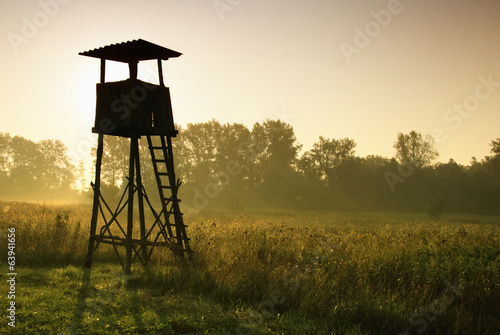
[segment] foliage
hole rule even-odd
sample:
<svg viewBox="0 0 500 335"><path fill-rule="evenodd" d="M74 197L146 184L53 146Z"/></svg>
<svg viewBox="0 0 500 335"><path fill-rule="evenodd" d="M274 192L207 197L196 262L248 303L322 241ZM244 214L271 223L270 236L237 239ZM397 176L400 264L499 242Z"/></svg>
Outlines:
<svg viewBox="0 0 500 335"><path fill-rule="evenodd" d="M398 133L397 140L394 145L396 152L395 156L401 164L408 164L416 167L421 168L429 164L430 162L438 157L438 153L434 148L434 139L429 135L424 137L419 133L415 131L412 131L408 134Z"/></svg>
<svg viewBox="0 0 500 335"><path fill-rule="evenodd" d="M430 198L442 198L448 212L488 214L500 214L500 169L499 138L491 142L491 155L479 161L474 159L468 167L451 160L447 163L430 164L437 156L432 138L413 131L408 134L399 133L395 143L396 153L394 158L375 156L360 157L355 155L356 141L348 138L337 139L320 136L310 149L301 153L302 146L298 143L292 126L280 120L268 120L254 124L251 129L241 124L222 124L216 120L179 127L179 135L172 140L176 173L182 184L179 195L188 211L194 211L209 208L224 208L235 209L276 207L285 209L320 210L428 212ZM60 141L44 140L37 143L18 136L0 133L0 197L7 199L34 199L56 197L66 200L78 198L69 196L76 185L89 191L82 163L76 169L67 156L66 148ZM101 188L106 199L115 200L122 194L128 176L130 140L125 138L105 136ZM143 186L152 200L156 201L158 192L147 141L144 135L139 142ZM153 138L155 146L158 139Z"/></svg>
<svg viewBox="0 0 500 335"><path fill-rule="evenodd" d="M60 140L42 140L37 143L19 136L10 137L10 135L5 133L0 133L0 181L2 181L2 189L0 189L0 196L13 198L18 197L35 197L43 194L47 195L61 193L69 194L74 181L74 177L73 173L74 167L67 154L67 148Z"/></svg>
<svg viewBox="0 0 500 335"><path fill-rule="evenodd" d="M128 175L129 160L128 159L130 152L130 142L127 138L112 136L107 136L103 146L103 158L101 168L101 182L111 186L120 186ZM92 148L91 152L95 162L95 157L97 150L97 145Z"/></svg>
<svg viewBox="0 0 500 335"><path fill-rule="evenodd" d="M500 138L495 139L497 140L492 140L491 147L492 147L491 151L496 155L499 155L500 153Z"/></svg>
<svg viewBox="0 0 500 335"><path fill-rule="evenodd" d="M320 141L313 144L313 148L311 150L304 153L301 159L301 168L304 174L312 174L313 177L323 181L328 185L334 185L337 178L335 174L336 169L343 163L354 158L354 150L356 143L351 139L346 138L338 140L325 138L320 135L319 140Z"/></svg>
<svg viewBox="0 0 500 335"><path fill-rule="evenodd" d="M460 165L451 159L448 163L428 164L436 156L432 139L413 131L406 135L400 133L396 144L398 160L372 155L362 158L355 155L356 142L350 138L334 139L322 137L298 158L301 145L297 142L292 126L281 121L269 120L262 123L256 123L251 130L240 124L222 124L215 120L203 123L189 124L184 128L180 128L179 135L173 140L176 171L183 184L180 190L180 196L187 208L194 211L209 208L229 208L233 209L275 207L290 209L363 210L392 210L429 212L429 199L437 197L446 202L446 211L500 214L500 204L496 200L500 195L500 159L498 155L489 157L468 167ZM110 146L103 159L104 187L109 196L116 197L120 192L111 186L122 184L127 171L128 143L126 139L111 139L125 144ZM149 194L157 194L147 143L141 138L140 146L143 181Z"/></svg>

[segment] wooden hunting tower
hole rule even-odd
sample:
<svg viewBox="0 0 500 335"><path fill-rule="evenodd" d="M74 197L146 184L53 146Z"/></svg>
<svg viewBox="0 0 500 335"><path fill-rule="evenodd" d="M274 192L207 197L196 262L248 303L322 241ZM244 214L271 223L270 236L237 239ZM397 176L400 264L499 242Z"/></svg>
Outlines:
<svg viewBox="0 0 500 335"><path fill-rule="evenodd" d="M95 173L95 181L92 185L94 192L92 215L86 267L91 267L93 254L101 244L111 244L116 252L126 273L130 273L132 263L137 258L146 266L156 245L169 247L177 256L183 257L186 252L190 257L191 253L177 194L181 182L175 178L171 139L177 135L174 124L169 89L163 83L162 60L179 57L181 53L139 39L83 52L78 54L100 59L101 70L100 79L96 89L96 113L95 124L91 131L98 134ZM127 183L116 209L111 209L101 194L101 167L103 155L104 135L130 138L129 174ZM146 136L162 208L155 210L152 202L148 197L142 183L138 141L142 136ZM105 70L106 60L128 63L130 79L116 82L105 82ZM159 85L148 83L137 79L138 61L157 59ZM135 231L138 237L134 237L134 210L138 212L139 232ZM119 222L121 212L127 209L126 226ZM145 202L153 218L148 220L145 214ZM125 248L125 258L121 255L119 248ZM103 223L98 233L97 231L98 221ZM134 206L134 198L137 198L137 206ZM98 220L100 212L103 221Z"/></svg>

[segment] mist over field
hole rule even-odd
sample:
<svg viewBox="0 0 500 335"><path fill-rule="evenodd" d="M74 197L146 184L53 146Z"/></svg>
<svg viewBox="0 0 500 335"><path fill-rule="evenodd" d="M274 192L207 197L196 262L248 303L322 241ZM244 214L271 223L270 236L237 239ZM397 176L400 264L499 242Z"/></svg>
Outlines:
<svg viewBox="0 0 500 335"><path fill-rule="evenodd" d="M311 148L305 148L297 141L293 126L279 120L268 120L256 123L251 129L241 124L223 124L215 120L180 127L178 136L173 139L175 171L182 184L179 191L183 209L187 213L214 208L240 210L262 208L276 208L300 210L385 211L419 212L437 216L446 213L500 214L500 138L489 142L491 155L481 158L472 157L469 165L461 165L451 159L446 163L435 163L439 155L432 137L415 131L406 134L400 133L394 135L393 158L370 155L362 158L356 154L356 140L348 138L337 139L320 136ZM11 200L90 202L91 196L89 173L81 161L76 167L69 158L66 146L60 141L47 139L36 143L19 136L12 137L7 133L0 133L0 198ZM102 192L110 199L120 197L128 172L130 140L105 135L102 174ZM150 154L144 137L140 144L143 183L150 194L157 194Z"/></svg>

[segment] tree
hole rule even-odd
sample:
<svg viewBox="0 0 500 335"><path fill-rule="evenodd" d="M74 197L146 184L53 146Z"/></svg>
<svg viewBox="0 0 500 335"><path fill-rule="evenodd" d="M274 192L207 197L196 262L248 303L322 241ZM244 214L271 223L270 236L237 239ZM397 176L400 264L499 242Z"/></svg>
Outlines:
<svg viewBox="0 0 500 335"><path fill-rule="evenodd" d="M11 141L12 163L10 171L10 178L15 191L19 193L24 193L40 186L40 174L42 170L38 167L41 165L41 157L39 152L38 152L36 143L32 141L19 136L14 136Z"/></svg>
<svg viewBox="0 0 500 335"><path fill-rule="evenodd" d="M396 150L396 159L403 165L410 165L421 168L431 163L430 162L438 157L438 153L434 147L434 139L429 135L423 136L415 131L412 131L408 134L398 133L397 140L393 146Z"/></svg>
<svg viewBox="0 0 500 335"><path fill-rule="evenodd" d="M353 182L353 186L351 186L354 191L358 190L356 194L358 201L362 202L365 207L373 210L378 209L386 208L391 193L384 175L391 163L391 160L385 157L374 155L369 155L364 158L361 161L360 171Z"/></svg>
<svg viewBox="0 0 500 335"><path fill-rule="evenodd" d="M77 175L78 181L78 185L80 189L80 190L83 194L89 187L85 175L85 164L83 160L79 160L78 162Z"/></svg>
<svg viewBox="0 0 500 335"><path fill-rule="evenodd" d="M491 152L495 154L492 156L487 156L485 159L485 165L488 167L491 178L490 180L492 184L496 186L500 192L500 138L497 138L497 140L492 140L491 144Z"/></svg>
<svg viewBox="0 0 500 335"><path fill-rule="evenodd" d="M20 195L28 197L44 195L48 195L47 191L64 190L69 191L72 185L74 176L73 173L74 167L67 154L67 148L60 140L43 140L36 143L32 141L19 136L15 136L10 141L10 147L6 156L2 154L2 161L7 164L9 186L13 194Z"/></svg>
<svg viewBox="0 0 500 335"><path fill-rule="evenodd" d="M10 170L12 152L11 151L11 138L9 134L7 133L0 132L0 176L7 176Z"/></svg>
<svg viewBox="0 0 500 335"><path fill-rule="evenodd" d="M314 143L312 149L303 154L300 165L303 172L311 177L321 180L328 186L332 186L336 180L336 170L339 166L341 164L353 158L355 153L354 149L357 145L352 139L346 138L338 140L325 138L321 136L319 138L319 142Z"/></svg>
<svg viewBox="0 0 500 335"><path fill-rule="evenodd" d="M492 143L490 144L491 148L491 152L495 154L496 155L500 155L500 138L495 139L497 140L492 140Z"/></svg>
<svg viewBox="0 0 500 335"><path fill-rule="evenodd" d="M212 174L216 172L217 168L217 159L219 154L220 144L220 139L222 131L222 126L217 120L212 120L208 122L192 124L188 124L185 130L180 131L179 135L175 140L175 148L177 155L177 164L184 177L184 182L194 184L204 184L208 183Z"/></svg>
<svg viewBox="0 0 500 335"><path fill-rule="evenodd" d="M279 120L267 120L261 124L259 123L254 124L252 131L252 142L250 146L253 154L247 156L254 159L256 170L256 181L264 184L266 188L271 190L282 189L283 183L294 170L295 165L298 152L301 148L300 144L296 143L296 138L292 126Z"/></svg>
<svg viewBox="0 0 500 335"><path fill-rule="evenodd" d="M487 157L479 162L477 160L468 168L467 173L471 184L470 199L471 205L470 207L472 212L483 214L500 214L500 206L498 200L500 196L500 171L497 158L499 155L493 158Z"/></svg>
<svg viewBox="0 0 500 335"><path fill-rule="evenodd" d="M230 208L240 208L246 201L247 195L252 186L252 182L250 178L253 165L247 161L244 153L240 148L251 138L251 134L248 128L242 124L227 124L223 125L220 140L220 145L218 155L218 171L214 177L220 179L224 184L225 192L222 198Z"/></svg>
<svg viewBox="0 0 500 335"><path fill-rule="evenodd" d="M250 184L249 171L252 164L248 164L243 147L250 143L251 135L249 130L243 124L221 124L215 120L202 123L188 124L185 129L180 129L179 135L174 142L174 150L176 169L184 184L181 196L188 199L193 199L193 203L198 203L194 206L198 208L201 202L205 205L209 203L229 203L233 206L243 202L242 195L247 193Z"/></svg>
<svg viewBox="0 0 500 335"><path fill-rule="evenodd" d="M67 154L67 148L60 140L43 140L37 143L38 151L40 155L40 161L38 166L40 182L48 189L57 189L62 188L69 189L74 179L74 175L73 172L75 168L71 162Z"/></svg>
<svg viewBox="0 0 500 335"><path fill-rule="evenodd" d="M11 167L12 162L11 139L10 135L7 133L0 132L0 191L0 195L5 196L9 194L10 188L10 178L9 178Z"/></svg>
<svg viewBox="0 0 500 335"><path fill-rule="evenodd" d="M463 210L470 206L471 202L471 193L470 176L467 175L467 171L465 167L457 163L452 158L446 163L439 163L434 166L432 178L428 186L431 200L431 204L435 206L439 205L439 199L443 200L446 204L447 209L455 211Z"/></svg>
<svg viewBox="0 0 500 335"><path fill-rule="evenodd" d="M101 168L101 182L107 184L112 187L119 187L126 179L124 178L128 175L130 148L130 140L126 138L114 136L106 136L104 141L103 152L103 156ZM96 144L93 148L92 153L95 165L95 157L97 149L97 140Z"/></svg>

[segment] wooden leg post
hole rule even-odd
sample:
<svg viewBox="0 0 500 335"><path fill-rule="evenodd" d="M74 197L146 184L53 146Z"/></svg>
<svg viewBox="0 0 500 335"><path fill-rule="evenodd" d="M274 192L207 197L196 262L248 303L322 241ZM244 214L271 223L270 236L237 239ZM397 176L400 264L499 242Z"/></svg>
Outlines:
<svg viewBox="0 0 500 335"><path fill-rule="evenodd" d="M140 162L140 157L139 153L138 140L134 141L136 156L136 181L138 193L138 205L140 225L140 238L142 243L141 246L141 255L144 267L147 263L146 235L145 219L144 208L144 204L142 190L142 180Z"/></svg>
<svg viewBox="0 0 500 335"><path fill-rule="evenodd" d="M131 272L132 253L133 221L134 192L134 165L136 157L136 152L134 142L137 143L137 137L134 133L131 137L130 153L129 166L129 180L128 209L126 243L126 249L125 270L124 268L125 274L130 274Z"/></svg>
<svg viewBox="0 0 500 335"><path fill-rule="evenodd" d="M89 242L87 256L85 264L86 268L90 268L92 264L92 258L94 250L95 242L95 238L98 216L99 211L100 191L100 184L101 170L103 151L103 134L99 133L98 139L98 143L96 156L95 177L94 192L92 213Z"/></svg>

